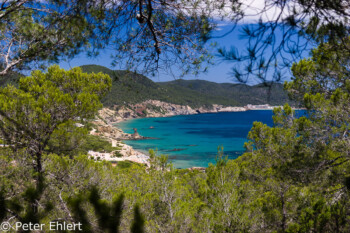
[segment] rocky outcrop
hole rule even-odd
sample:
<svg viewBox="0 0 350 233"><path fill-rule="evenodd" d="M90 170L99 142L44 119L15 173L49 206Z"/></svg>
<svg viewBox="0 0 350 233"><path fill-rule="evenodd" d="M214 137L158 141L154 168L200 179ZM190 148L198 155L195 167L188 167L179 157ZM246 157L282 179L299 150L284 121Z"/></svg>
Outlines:
<svg viewBox="0 0 350 233"><path fill-rule="evenodd" d="M133 149L132 147L125 144L118 144L118 150L114 151L110 153L104 153L92 151L89 151L88 153L90 157L91 158L97 161L102 160L110 161L111 162L130 161L147 165L149 167L150 165L149 160L149 156L146 155ZM116 152L120 156L115 156Z"/></svg>
<svg viewBox="0 0 350 233"><path fill-rule="evenodd" d="M132 135L133 138L135 139L140 137L139 132L138 134L137 128L133 128L134 132Z"/></svg>
<svg viewBox="0 0 350 233"><path fill-rule="evenodd" d="M147 139L146 138L138 134L136 129L136 134L131 134L125 133L120 129L114 126L110 123L103 119L97 119L91 122L94 125L93 130L91 130L90 134L102 137L107 139L122 140Z"/></svg>
<svg viewBox="0 0 350 233"><path fill-rule="evenodd" d="M104 153L92 151L87 152L89 155L96 160L104 160L112 162L126 161L130 161L145 164L149 167L149 157L141 152L134 150L131 146L127 145L120 140L145 139L147 139L138 134L136 129L135 134L129 134L125 133L120 129L112 125L100 116L100 118L93 121L92 120L93 128L90 132L90 134L98 136L108 140L112 146L115 150L110 153ZM104 113L106 112L110 113L109 109L104 109Z"/></svg>
<svg viewBox="0 0 350 233"><path fill-rule="evenodd" d="M113 123L123 121L125 118L121 116L120 117L120 113L114 110L108 108L104 108L99 111L99 119L105 122L106 123Z"/></svg>

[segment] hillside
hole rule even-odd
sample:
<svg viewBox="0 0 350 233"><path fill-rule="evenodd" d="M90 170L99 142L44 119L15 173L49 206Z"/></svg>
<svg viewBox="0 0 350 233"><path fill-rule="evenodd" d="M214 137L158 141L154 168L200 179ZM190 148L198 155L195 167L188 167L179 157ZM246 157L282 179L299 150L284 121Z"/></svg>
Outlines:
<svg viewBox="0 0 350 233"><path fill-rule="evenodd" d="M203 80L184 80L180 79L174 81L159 83L160 85L169 87L170 86L177 88L177 87L181 87L189 89L200 93L203 95L211 96L215 96L220 98L224 98L228 100L234 100L237 104L237 106L243 106L247 104L264 104L268 103L271 105L280 105L289 101L288 96L283 89L283 85L278 83L273 84L271 87L260 85L251 86L242 84L224 83L216 83ZM218 104L224 104L223 102Z"/></svg>
<svg viewBox="0 0 350 233"><path fill-rule="evenodd" d="M126 71L114 71L102 66L92 65L86 65L81 67L84 72L102 72L110 75L113 81L111 92L108 93L102 101L105 106L122 105L128 103L135 104L149 99L158 100L171 103L183 105L189 105L193 107L206 106L216 104L235 106L244 106L248 104L260 104L281 105L288 102L288 95L284 92L282 84L273 84L271 88L261 85L250 86L242 84L238 84L224 83L220 84L203 80L176 80L168 82L155 82L142 75Z"/></svg>
<svg viewBox="0 0 350 233"><path fill-rule="evenodd" d="M148 100L159 100L165 102L182 105L187 105L194 107L209 106L213 104L219 104L229 106L244 106L248 104L260 104L281 105L287 102L290 102L287 95L283 89L283 85L278 83L274 84L270 87L262 85L249 86L244 84L218 83L201 80L186 80L180 79L167 82L154 82L143 75L127 71L117 70L112 70L102 66L94 65L86 65L81 67L83 71L89 73L94 72L96 73L101 72L109 74L113 81L112 90L106 95L102 101L105 106L109 106L139 103ZM11 72L0 80L0 87L9 83L17 85L20 74L15 72Z"/></svg>

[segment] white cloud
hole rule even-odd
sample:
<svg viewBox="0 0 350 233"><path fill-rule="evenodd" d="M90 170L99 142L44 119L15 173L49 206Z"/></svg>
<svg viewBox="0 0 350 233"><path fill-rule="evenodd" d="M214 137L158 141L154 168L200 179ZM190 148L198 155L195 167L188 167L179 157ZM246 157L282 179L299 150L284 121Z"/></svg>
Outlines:
<svg viewBox="0 0 350 233"><path fill-rule="evenodd" d="M237 23L242 24L251 24L258 23L260 19L263 22L280 22L287 17L293 15L300 18L302 17L304 20L308 20L312 13L302 13L307 6L300 5L299 1L293 0L241 0L241 8L240 8L244 15L242 19ZM232 0L204 0L198 10L205 12L207 10L213 18L219 21L224 21L228 22L235 18L235 14L232 10ZM345 23L350 20L350 13L349 0L342 0L340 4L344 5L343 9L345 13L343 15L339 15L339 13L332 10L322 10L322 14L318 13L317 15L321 20L332 21L342 21ZM218 9L218 6L224 6L219 10L212 10L214 9Z"/></svg>
<svg viewBox="0 0 350 233"><path fill-rule="evenodd" d="M278 1L264 0L244 0L241 8L244 13L244 17L240 23L256 23L260 20L264 21L262 22L280 21L284 18L292 13L293 9L300 12L301 7L293 1L280 1L285 3L285 5L281 5L276 3Z"/></svg>

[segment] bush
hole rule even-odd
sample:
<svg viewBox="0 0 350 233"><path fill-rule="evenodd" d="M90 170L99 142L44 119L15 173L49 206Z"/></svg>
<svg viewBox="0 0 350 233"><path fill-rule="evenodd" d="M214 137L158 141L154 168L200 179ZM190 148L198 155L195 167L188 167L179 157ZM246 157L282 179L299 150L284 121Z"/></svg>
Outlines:
<svg viewBox="0 0 350 233"><path fill-rule="evenodd" d="M121 151L114 151L112 157L123 157L123 155L119 152Z"/></svg>
<svg viewBox="0 0 350 233"><path fill-rule="evenodd" d="M84 152L91 150L99 152L107 152L109 153L113 151L114 149L111 144L111 143L107 141L107 140L97 136L93 135L87 135L85 139L81 148Z"/></svg>

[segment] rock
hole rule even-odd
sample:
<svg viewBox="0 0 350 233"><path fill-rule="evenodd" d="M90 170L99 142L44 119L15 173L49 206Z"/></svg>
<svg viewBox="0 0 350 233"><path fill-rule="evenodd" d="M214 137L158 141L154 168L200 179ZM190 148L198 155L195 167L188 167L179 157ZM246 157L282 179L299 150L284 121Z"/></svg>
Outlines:
<svg viewBox="0 0 350 233"><path fill-rule="evenodd" d="M137 131L137 128L133 128L134 132L132 135L133 138L136 139L141 138L141 137Z"/></svg>
<svg viewBox="0 0 350 233"><path fill-rule="evenodd" d="M187 168L192 171L195 170L204 171L207 169L204 167L190 167L192 168Z"/></svg>
<svg viewBox="0 0 350 233"><path fill-rule="evenodd" d="M114 123L129 119L145 117L163 117L179 115L185 115L207 113L226 112L245 111L250 108L227 106L219 105L215 104L210 107L202 107L195 109L187 105L181 105L163 102L158 100L148 100L141 103L118 106L114 106L113 109L104 108L98 112L102 119L108 123Z"/></svg>

